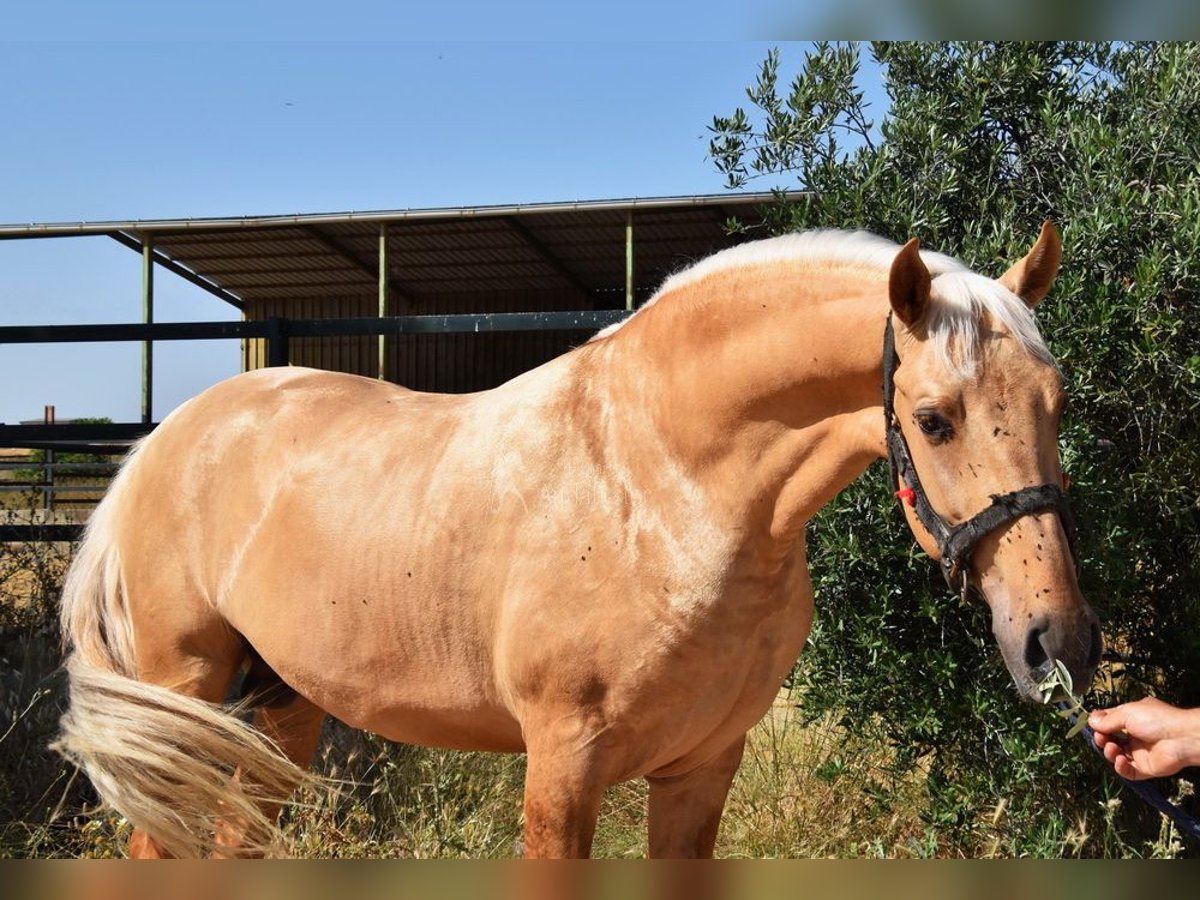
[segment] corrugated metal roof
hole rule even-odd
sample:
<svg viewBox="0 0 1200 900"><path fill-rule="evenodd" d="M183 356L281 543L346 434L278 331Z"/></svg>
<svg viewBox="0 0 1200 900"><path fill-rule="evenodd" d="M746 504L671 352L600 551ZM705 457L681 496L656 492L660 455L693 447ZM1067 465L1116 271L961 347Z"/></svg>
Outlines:
<svg viewBox="0 0 1200 900"><path fill-rule="evenodd" d="M567 289L605 296L625 294L625 229L628 216L634 217L635 291L643 298L674 270L740 240L726 233L725 221L734 216L751 227L762 223L762 207L778 199L771 192L440 209L421 209L258 217L0 225L0 239L109 235L137 250L150 238L160 263L239 305L269 299L367 295L377 291L380 228L388 231L389 283L395 291L412 299L473 291Z"/></svg>

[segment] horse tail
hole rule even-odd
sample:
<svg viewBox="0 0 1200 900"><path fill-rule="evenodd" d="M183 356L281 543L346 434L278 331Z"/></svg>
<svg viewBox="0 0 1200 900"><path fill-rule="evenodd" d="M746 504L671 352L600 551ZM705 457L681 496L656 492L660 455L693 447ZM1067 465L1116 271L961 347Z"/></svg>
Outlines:
<svg viewBox="0 0 1200 900"><path fill-rule="evenodd" d="M312 778L286 759L273 742L237 717L238 709L229 709L136 679L135 638L124 591L121 555L113 524L127 489L133 459L127 460L102 503L95 509L64 584L61 611L70 693L69 708L61 720L61 733L53 748L86 772L104 803L146 832L169 856L200 857L217 849L217 832L233 827L237 846L220 846L221 853L262 854L278 847L279 827L263 810L285 801L299 784Z"/></svg>

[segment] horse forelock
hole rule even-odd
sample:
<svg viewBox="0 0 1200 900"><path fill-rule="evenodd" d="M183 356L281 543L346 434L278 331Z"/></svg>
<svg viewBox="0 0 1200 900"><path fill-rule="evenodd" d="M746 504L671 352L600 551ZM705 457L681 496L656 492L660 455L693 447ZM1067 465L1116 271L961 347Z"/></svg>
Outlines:
<svg viewBox="0 0 1200 900"><path fill-rule="evenodd" d="M931 310L926 329L933 349L942 364L966 378L973 373L979 357L981 327L986 319L1001 325L1034 357L1053 366L1054 361L1026 304L996 281L973 272L958 260L944 254L921 250L921 259L933 277ZM669 276L646 303L629 317L598 332L591 340L609 337L641 311L653 307L664 296L720 272L780 263L820 263L867 268L887 274L900 247L897 243L866 231L823 229L790 234L744 243L711 255Z"/></svg>
<svg viewBox="0 0 1200 900"><path fill-rule="evenodd" d="M1033 357L1051 366L1057 365L1038 328L1033 312L1022 300L998 282L964 268L957 271L943 273L932 280L930 308L926 323L927 340L942 365L965 379L974 373L981 354L983 325L988 321L994 327L999 326Z"/></svg>

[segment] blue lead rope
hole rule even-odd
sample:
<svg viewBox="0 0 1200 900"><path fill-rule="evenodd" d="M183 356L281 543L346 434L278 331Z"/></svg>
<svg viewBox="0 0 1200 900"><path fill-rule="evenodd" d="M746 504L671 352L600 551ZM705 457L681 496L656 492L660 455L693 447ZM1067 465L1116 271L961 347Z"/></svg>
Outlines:
<svg viewBox="0 0 1200 900"><path fill-rule="evenodd" d="M1181 833L1194 839L1200 841L1200 821L1170 801L1148 781L1134 781L1125 778L1113 770L1113 774L1145 802L1170 819ZM1095 732L1090 726L1085 724L1080 733L1094 752L1109 765L1100 748L1096 746L1094 738Z"/></svg>

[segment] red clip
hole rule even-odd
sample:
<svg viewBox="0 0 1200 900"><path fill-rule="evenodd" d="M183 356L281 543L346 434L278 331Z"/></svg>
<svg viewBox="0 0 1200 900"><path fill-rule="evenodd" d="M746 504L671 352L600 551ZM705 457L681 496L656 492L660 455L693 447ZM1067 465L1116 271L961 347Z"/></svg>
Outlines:
<svg viewBox="0 0 1200 900"><path fill-rule="evenodd" d="M1061 476L1062 488L1065 491L1069 491L1071 483L1071 478L1069 474L1064 471Z"/></svg>
<svg viewBox="0 0 1200 900"><path fill-rule="evenodd" d="M895 492L895 496L910 506L915 508L916 500L916 494L913 488L906 487Z"/></svg>

